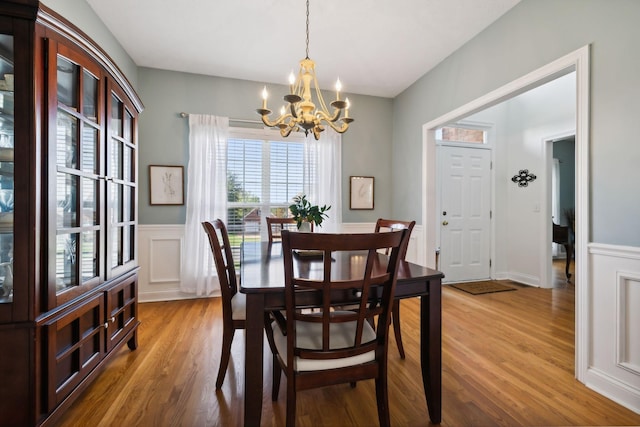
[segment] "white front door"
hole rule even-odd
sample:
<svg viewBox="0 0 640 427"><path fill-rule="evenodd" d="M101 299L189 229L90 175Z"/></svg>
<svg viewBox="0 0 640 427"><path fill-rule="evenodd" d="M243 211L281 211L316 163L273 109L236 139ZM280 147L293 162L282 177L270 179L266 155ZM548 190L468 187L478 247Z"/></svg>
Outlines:
<svg viewBox="0 0 640 427"><path fill-rule="evenodd" d="M483 280L490 278L490 220L491 180L490 176L491 154L490 150L455 146L440 146L440 193L441 197L440 222L440 269L445 275L444 282Z"/></svg>

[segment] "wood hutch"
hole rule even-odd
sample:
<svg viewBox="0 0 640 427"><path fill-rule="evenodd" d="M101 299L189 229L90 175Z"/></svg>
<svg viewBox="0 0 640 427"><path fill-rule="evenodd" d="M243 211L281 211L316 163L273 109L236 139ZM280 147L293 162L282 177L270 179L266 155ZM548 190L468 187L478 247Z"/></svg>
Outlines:
<svg viewBox="0 0 640 427"><path fill-rule="evenodd" d="M51 424L95 378L112 355L126 344L132 350L137 347L138 303L137 217L138 213L137 122L142 103L123 74L104 51L80 30L35 0L0 0L0 426L37 426Z"/></svg>

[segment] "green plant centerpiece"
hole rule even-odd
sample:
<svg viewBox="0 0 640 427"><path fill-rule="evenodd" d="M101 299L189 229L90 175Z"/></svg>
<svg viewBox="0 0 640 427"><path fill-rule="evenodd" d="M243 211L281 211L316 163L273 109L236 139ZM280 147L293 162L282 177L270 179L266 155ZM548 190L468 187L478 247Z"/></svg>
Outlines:
<svg viewBox="0 0 640 427"><path fill-rule="evenodd" d="M317 205L312 205L307 199L305 194L299 194L292 199L294 203L289 206L289 210L296 221L297 227L299 230L304 223L314 224L320 227L322 223L328 216L325 212L329 210L331 206L324 205L321 207Z"/></svg>

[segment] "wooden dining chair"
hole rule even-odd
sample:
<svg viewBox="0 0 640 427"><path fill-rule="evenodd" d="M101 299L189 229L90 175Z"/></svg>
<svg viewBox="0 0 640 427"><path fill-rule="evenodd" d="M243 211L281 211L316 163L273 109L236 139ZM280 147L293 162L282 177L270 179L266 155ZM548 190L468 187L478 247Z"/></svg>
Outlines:
<svg viewBox="0 0 640 427"><path fill-rule="evenodd" d="M294 218L274 217L270 216L266 216L265 219L267 224L268 230L268 238L270 243L281 240L281 236L282 230L287 229L293 230L296 229L296 221Z"/></svg>
<svg viewBox="0 0 640 427"><path fill-rule="evenodd" d="M229 239L226 227L221 219L216 219L213 223L204 221L202 224L208 236L220 285L222 298L223 332L222 349L216 384L217 389L222 387L231 353L231 346L236 329L245 329L246 309L246 302L245 295L238 292L238 283Z"/></svg>
<svg viewBox="0 0 640 427"><path fill-rule="evenodd" d="M407 230L387 233L342 234L306 233L294 233L284 230L282 234L285 282L285 294L286 320L284 324L275 321L265 329L273 355L273 379L272 400L277 401L281 374L284 370L287 380L286 426L295 426L296 410L296 395L298 391L342 383L352 383L367 379L375 379L378 416L380 426L388 426L390 422L387 385L387 357L389 318L395 287L401 249L407 235ZM366 251L366 261L359 267L351 267L350 278L332 277L332 270L339 270L345 267L336 260L340 251ZM309 297L309 292L315 293L321 303L319 312L304 312L299 296ZM358 306L357 310L334 310L336 294L350 296ZM370 308L368 303L372 285L381 288L380 304ZM385 268L378 250L391 247L389 262ZM298 250L322 253L319 257L308 258L298 255ZM378 315L378 328L373 328L368 320ZM315 268L303 268L305 264L320 264Z"/></svg>
<svg viewBox="0 0 640 427"><path fill-rule="evenodd" d="M404 245L400 251L400 256L403 261L405 258L411 233L415 225L415 221L405 221L379 218L376 223L375 228L375 232L381 232L402 229L406 229L408 235ZM392 309L392 323L397 346L401 359L405 359L405 354L402 341L400 321L400 301L394 299Z"/></svg>

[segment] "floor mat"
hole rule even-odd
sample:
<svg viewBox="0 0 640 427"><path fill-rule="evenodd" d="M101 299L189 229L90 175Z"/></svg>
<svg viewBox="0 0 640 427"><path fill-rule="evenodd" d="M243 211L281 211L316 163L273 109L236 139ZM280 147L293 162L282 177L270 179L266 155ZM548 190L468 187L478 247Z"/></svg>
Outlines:
<svg viewBox="0 0 640 427"><path fill-rule="evenodd" d="M516 288L499 283L495 281L484 281L480 282L475 282L452 284L448 286L450 286L468 293L475 295L490 293L516 290Z"/></svg>

